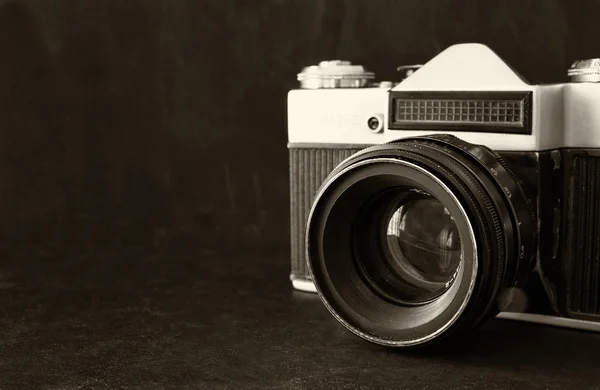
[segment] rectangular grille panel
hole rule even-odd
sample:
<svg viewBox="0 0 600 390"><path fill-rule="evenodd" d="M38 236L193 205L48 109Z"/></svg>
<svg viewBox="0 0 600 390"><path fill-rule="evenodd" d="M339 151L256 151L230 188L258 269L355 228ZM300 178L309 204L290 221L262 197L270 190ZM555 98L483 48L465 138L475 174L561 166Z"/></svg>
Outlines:
<svg viewBox="0 0 600 390"><path fill-rule="evenodd" d="M289 148L290 176L290 189L291 221L290 229L291 235L291 277L295 279L308 279L308 272L306 266L305 241L305 230L308 216L316 192L327 176L340 162L362 149L358 148L335 149L331 148Z"/></svg>
<svg viewBox="0 0 600 390"><path fill-rule="evenodd" d="M486 100L464 99L398 99L396 102L396 121L399 122L407 121L414 122L414 121L435 123L448 123L453 124L471 122L488 123L498 125L522 125L524 120L523 100Z"/></svg>
<svg viewBox="0 0 600 390"><path fill-rule="evenodd" d="M391 91L390 96L389 130L445 130L527 134L531 133L532 92L528 91Z"/></svg>
<svg viewBox="0 0 600 390"><path fill-rule="evenodd" d="M600 301L599 297L600 289L600 157L575 157L573 165L571 188L571 196L569 200L573 212L569 232L572 236L571 245L566 249L572 252L568 303L570 312L588 315L600 315Z"/></svg>

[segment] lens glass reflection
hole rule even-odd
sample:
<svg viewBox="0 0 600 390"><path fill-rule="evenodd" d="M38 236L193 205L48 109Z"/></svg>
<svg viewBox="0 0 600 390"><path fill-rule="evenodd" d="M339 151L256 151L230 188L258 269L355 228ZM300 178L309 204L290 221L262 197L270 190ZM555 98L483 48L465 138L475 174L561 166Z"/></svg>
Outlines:
<svg viewBox="0 0 600 390"><path fill-rule="evenodd" d="M446 207L431 195L413 190L409 192L402 193L399 198L386 214L388 218L384 248L387 264L404 283L413 303L420 303L428 301L442 294L448 289L455 278L459 268L461 259L461 243L457 228L452 216Z"/></svg>

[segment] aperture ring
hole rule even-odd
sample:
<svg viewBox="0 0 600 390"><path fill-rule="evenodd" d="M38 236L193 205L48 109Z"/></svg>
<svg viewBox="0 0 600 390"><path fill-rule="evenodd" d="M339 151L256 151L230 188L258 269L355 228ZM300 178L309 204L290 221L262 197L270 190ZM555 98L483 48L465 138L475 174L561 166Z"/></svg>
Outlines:
<svg viewBox="0 0 600 390"><path fill-rule="evenodd" d="M521 181L497 153L484 146L470 144L454 136L445 134L421 137L420 139L431 140L437 144L441 143L447 148L459 149L481 163L482 167L486 169L505 195L514 217L519 244L517 248L517 258L519 262L517 269L528 269L535 257L537 245L538 229L533 208L533 200L526 194L521 185ZM519 279L515 277L514 285Z"/></svg>

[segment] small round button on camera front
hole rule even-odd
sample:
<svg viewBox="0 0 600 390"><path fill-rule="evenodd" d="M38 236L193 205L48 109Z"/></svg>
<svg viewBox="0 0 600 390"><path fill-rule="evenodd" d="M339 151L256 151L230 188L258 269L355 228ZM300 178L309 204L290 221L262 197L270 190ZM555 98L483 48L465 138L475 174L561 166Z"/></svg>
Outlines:
<svg viewBox="0 0 600 390"><path fill-rule="evenodd" d="M370 116L369 116L366 122L369 130L374 133L380 133L383 129L383 115L381 114L374 114Z"/></svg>

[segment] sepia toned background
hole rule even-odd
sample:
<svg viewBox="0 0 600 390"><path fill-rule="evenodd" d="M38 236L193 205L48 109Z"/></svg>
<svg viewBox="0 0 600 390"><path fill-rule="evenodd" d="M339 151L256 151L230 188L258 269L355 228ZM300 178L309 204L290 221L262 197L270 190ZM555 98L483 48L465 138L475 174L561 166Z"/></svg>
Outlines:
<svg viewBox="0 0 600 390"><path fill-rule="evenodd" d="M396 66L425 62L453 43L485 42L531 83L567 81L566 69L576 59L600 55L600 0L535 0L0 0L0 389L176 389L451 388L596 389L600 336L495 319L461 342L423 353L398 353L362 342L336 322L315 295L293 291L289 282L289 216L286 96L302 67L327 59L344 59L365 65L383 80L397 80Z"/></svg>
<svg viewBox="0 0 600 390"><path fill-rule="evenodd" d="M574 59L600 55L598 43L600 2L547 0L507 1L469 0L455 1L306 1L282 0L260 1L106 1L32 0L0 2L0 244L6 251L27 248L118 248L124 246L170 249L200 248L214 250L251 248L286 252L288 243L288 184L286 138L286 92L297 85L295 78L301 67L326 59L347 59L364 65L377 73L379 79L395 79L396 65L423 63L454 42L481 42L489 45L532 83L566 81L566 69Z"/></svg>

